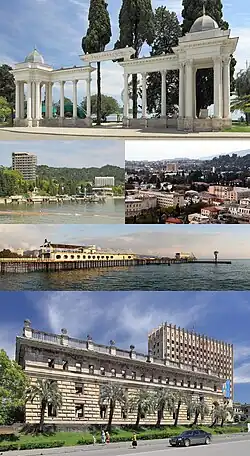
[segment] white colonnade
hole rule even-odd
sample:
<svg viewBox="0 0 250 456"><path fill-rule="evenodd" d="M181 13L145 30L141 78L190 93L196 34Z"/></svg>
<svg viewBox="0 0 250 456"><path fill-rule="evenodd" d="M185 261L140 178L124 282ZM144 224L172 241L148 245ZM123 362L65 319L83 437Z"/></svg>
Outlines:
<svg viewBox="0 0 250 456"><path fill-rule="evenodd" d="M179 118L194 119L196 118L196 76L199 65L192 59L190 59L179 63ZM217 57L212 60L212 65L214 73L214 117L218 119L228 119L230 116L230 57ZM142 72L141 75L142 97L142 118L147 119L147 75L152 72ZM167 70L161 70L161 118L166 118L166 78ZM129 86L128 81L130 74L126 72L124 74L124 90L123 94L124 110L123 114L125 119L129 119Z"/></svg>
<svg viewBox="0 0 250 456"><path fill-rule="evenodd" d="M27 81L17 80L15 83L16 88L15 103L15 117L16 121L25 119L25 113L24 106L25 98L24 93L25 83L27 86L26 96L27 106L27 121L29 126L33 126L36 122L38 126L43 117L42 106L42 95L41 97L42 88L45 87L45 119L51 119L54 117L53 112L53 95L52 97L53 86L57 81L52 82L52 81L43 82L38 80L32 81ZM73 119L77 119L78 115L77 114L78 101L77 97L78 79L74 79L72 82L73 88L72 100L73 106ZM91 77L84 79L86 82L87 118L91 118ZM60 82L60 119L64 119L65 115L64 109L65 87L65 83L69 81L61 80Z"/></svg>

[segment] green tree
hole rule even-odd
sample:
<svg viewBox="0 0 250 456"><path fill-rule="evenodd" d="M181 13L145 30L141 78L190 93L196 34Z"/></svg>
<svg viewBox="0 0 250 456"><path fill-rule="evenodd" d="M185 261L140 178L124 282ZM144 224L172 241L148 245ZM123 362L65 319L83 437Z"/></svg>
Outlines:
<svg viewBox="0 0 250 456"><path fill-rule="evenodd" d="M90 0L90 5L88 18L89 24L86 36L82 40L82 48L84 53L90 53L103 52L106 46L110 41L112 35L111 31L111 27L109 14L107 8L107 3L103 0ZM101 125L101 100L102 102L101 93L101 63L97 61L97 125Z"/></svg>
<svg viewBox="0 0 250 456"><path fill-rule="evenodd" d="M154 15L151 0L123 0L119 15L119 23L120 33L118 41L115 44L115 49L117 49L129 46L133 47L135 51L133 58L139 58L142 46L145 42L149 45L152 44L154 37ZM133 118L137 118L137 74L132 74L133 94Z"/></svg>
<svg viewBox="0 0 250 456"><path fill-rule="evenodd" d="M148 414L152 414L154 411L153 398L152 394L148 388L144 389L141 389L134 395L129 398L128 405L128 409L130 413L132 413L136 412L137 416L135 426L138 429L141 419L145 418Z"/></svg>
<svg viewBox="0 0 250 456"><path fill-rule="evenodd" d="M105 95L101 95L101 119L102 121L106 121L108 116L112 114L119 114L120 112L120 107L116 99L110 96ZM94 94L91 98L91 106L92 114L97 115L97 99L95 95ZM81 106L85 111L87 108L87 102L86 97L81 104Z"/></svg>
<svg viewBox="0 0 250 456"><path fill-rule="evenodd" d="M33 402L36 399L38 399L40 406L40 416L39 431L43 433L44 426L46 409L50 404L55 410L62 407L62 395L58 388L57 382L47 379L41 379L43 380L38 379L35 385L32 385L30 389L27 392L27 401Z"/></svg>
<svg viewBox="0 0 250 456"><path fill-rule="evenodd" d="M23 407L25 403L25 391L28 386L29 382L28 378L20 366L14 361L9 359L6 353L3 349L0 349L0 424L12 424L12 418L15 417L15 411Z"/></svg>
<svg viewBox="0 0 250 456"><path fill-rule="evenodd" d="M12 122L13 120L13 114L15 102L15 80L13 74L11 73L12 69L9 65L4 64L0 66L0 97L4 97L7 101L8 102L12 112Z"/></svg>
<svg viewBox="0 0 250 456"><path fill-rule="evenodd" d="M152 45L152 49L150 54L152 57L164 54L173 54L173 47L178 46L178 39L182 33L177 15L173 12L169 12L165 6L161 6L155 10L154 20L155 26L155 37ZM147 81L148 82L147 97L148 110L150 113L155 112L160 115L161 111L161 73L159 72L149 74ZM178 71L166 71L166 91L167 97L166 104L166 108L167 115L175 113L178 105L179 77Z"/></svg>
<svg viewBox="0 0 250 456"><path fill-rule="evenodd" d="M123 388L118 384L110 383L100 386L100 390L99 405L109 407L108 430L110 431L111 429L114 412L117 404L118 402L121 406L125 406L127 403L127 398Z"/></svg>
<svg viewBox="0 0 250 456"><path fill-rule="evenodd" d="M224 423L228 420L229 417L233 418L233 408L229 406L228 400L223 402L225 403L221 404L217 402L214 403L214 407L211 413L213 422L212 423L211 427L213 427L216 425L220 422L221 427L223 427Z"/></svg>
<svg viewBox="0 0 250 456"><path fill-rule="evenodd" d="M3 122L4 121L11 115L12 111L11 107L6 98L0 96L0 118Z"/></svg>
<svg viewBox="0 0 250 456"><path fill-rule="evenodd" d="M248 126L250 122L250 66L245 70L241 70L237 75L235 82L235 87L236 97L232 100L231 107L231 111L239 110L245 113L246 121Z"/></svg>
<svg viewBox="0 0 250 456"><path fill-rule="evenodd" d="M164 417L164 411L167 410L172 414L175 409L175 397L173 392L169 389L164 388L160 388L155 392L154 399L155 409L157 412L157 422L155 426L160 427L161 422Z"/></svg>
<svg viewBox="0 0 250 456"><path fill-rule="evenodd" d="M188 413L190 417L194 417L194 420L192 424L193 426L197 425L199 416L201 417L201 420L203 420L206 415L209 415L209 408L205 402L203 401L205 400L198 400L192 401L192 398L190 398L187 403L187 413Z"/></svg>
<svg viewBox="0 0 250 456"><path fill-rule="evenodd" d="M209 106L213 104L214 100L213 91L213 69L200 69L197 71L196 86L197 108L197 117L199 114L201 109L205 109ZM197 18L203 14L203 10L204 0L183 0L182 3L183 7L182 14L183 20L182 29L183 35L190 31L191 27ZM223 14L222 10L223 8L221 0L206 0L206 14L214 19L222 30L226 30L229 28L229 24L223 20ZM236 62L234 58L231 59L231 92L234 92L234 78L233 78Z"/></svg>

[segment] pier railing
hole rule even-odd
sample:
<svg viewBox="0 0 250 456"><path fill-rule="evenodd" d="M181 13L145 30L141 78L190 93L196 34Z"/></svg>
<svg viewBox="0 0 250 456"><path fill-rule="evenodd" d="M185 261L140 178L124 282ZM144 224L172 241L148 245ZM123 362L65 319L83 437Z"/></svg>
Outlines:
<svg viewBox="0 0 250 456"><path fill-rule="evenodd" d="M134 359L140 362L150 363L155 365L168 367L179 370L180 369L189 372L196 372L201 374L210 375L214 377L221 378L221 375L209 369L201 369L194 365L186 364L182 362L177 362L165 359L158 359L149 354L137 353L132 346L130 350L120 349L113 345L107 345L97 344L90 339L88 340L83 340L69 337L66 330L62 330L62 334L58 335L37 330L25 326L23 335L28 338L51 344L67 346L67 347L84 350L90 350L97 353L112 356L120 357L126 359Z"/></svg>

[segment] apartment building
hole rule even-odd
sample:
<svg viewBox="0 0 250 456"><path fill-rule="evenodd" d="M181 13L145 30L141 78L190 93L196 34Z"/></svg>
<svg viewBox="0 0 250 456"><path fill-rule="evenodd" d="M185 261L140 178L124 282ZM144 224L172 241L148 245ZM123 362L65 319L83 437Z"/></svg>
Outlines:
<svg viewBox="0 0 250 456"><path fill-rule="evenodd" d="M135 198L131 197L126 198L125 201L125 215L126 217L137 216L141 214L145 211L147 211L157 206L157 201L156 197L148 197L144 196L146 197Z"/></svg>
<svg viewBox="0 0 250 456"><path fill-rule="evenodd" d="M115 185L115 178L111 176L107 176L105 177L95 177L94 183L95 185L95 187L114 187Z"/></svg>
<svg viewBox="0 0 250 456"><path fill-rule="evenodd" d="M12 155L12 169L20 172L25 180L35 180L36 178L37 166L37 156L34 154L26 152L13 152Z"/></svg>
<svg viewBox="0 0 250 456"><path fill-rule="evenodd" d="M138 353L132 344L127 350L116 348L114 341L106 345L96 344L89 335L85 341L69 337L66 329L62 329L61 334L53 334L33 329L29 320L25 320L22 336L18 336L16 340L16 360L30 378L32 385L36 384L37 379L47 379L56 383L62 395L62 407L56 410L48 406L45 417L45 423L52 423L61 427L80 426L84 424L107 424L109 411L107 406L100 403L100 395L103 385L114 383L122 387L127 400L142 389L148 388L153 394L159 388L167 388L173 391L182 391L193 400L204 401L212 410L214 402L223 403L223 377L209 368L201 368L184 362L154 358L151 353L145 354ZM130 413L125 404L121 406L117 403L112 423L119 425L126 424L134 424L136 420L136 411ZM37 399L26 403L26 423L38 423L40 416L40 405ZM186 406L182 404L179 423L186 424L190 423L191 418L188 414ZM141 424L156 424L157 413L153 413L142 418ZM162 424L173 424L173 415L166 410ZM211 413L204 418L204 423L211 423Z"/></svg>
<svg viewBox="0 0 250 456"><path fill-rule="evenodd" d="M212 185L210 186L209 187L208 192L223 200L233 201L237 202L241 199L250 197L250 190L249 188L241 187L219 186L221 185Z"/></svg>
<svg viewBox="0 0 250 456"><path fill-rule="evenodd" d="M203 369L210 368L214 371L221 374L228 382L227 389L230 381L230 398L233 398L233 345L217 340L210 338L203 334L198 334L194 331L190 331L165 322L156 329L153 329L148 336L148 348L152 351L152 355L157 358L177 362L183 362L192 365L194 364L198 367Z"/></svg>
<svg viewBox="0 0 250 456"><path fill-rule="evenodd" d="M184 202L184 195L181 194L176 192L166 192L154 191L148 190L150 191L140 191L140 194L144 195L148 195L150 197L156 197L157 201L157 205L164 208L174 206L176 206L178 203L180 207L183 207L185 203Z"/></svg>

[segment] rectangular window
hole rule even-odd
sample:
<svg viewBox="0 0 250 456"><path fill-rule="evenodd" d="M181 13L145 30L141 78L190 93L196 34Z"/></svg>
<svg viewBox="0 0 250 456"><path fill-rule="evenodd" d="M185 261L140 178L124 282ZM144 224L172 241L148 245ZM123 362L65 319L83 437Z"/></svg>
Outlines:
<svg viewBox="0 0 250 456"><path fill-rule="evenodd" d="M83 384L80 383L76 383L75 386L75 390L76 394L83 394Z"/></svg>
<svg viewBox="0 0 250 456"><path fill-rule="evenodd" d="M64 371L68 371L68 361L63 361L63 369Z"/></svg>
<svg viewBox="0 0 250 456"><path fill-rule="evenodd" d="M56 417L57 415L57 411L55 407L54 408L52 404L48 404L48 417Z"/></svg>
<svg viewBox="0 0 250 456"><path fill-rule="evenodd" d="M132 380L136 380L136 372L132 372L131 375Z"/></svg>
<svg viewBox="0 0 250 456"><path fill-rule="evenodd" d="M89 365L89 374L93 375L94 373L94 366L93 365Z"/></svg>
<svg viewBox="0 0 250 456"><path fill-rule="evenodd" d="M75 417L79 419L83 419L84 417L84 405L82 404L78 405L76 405L75 408Z"/></svg>
<svg viewBox="0 0 250 456"><path fill-rule="evenodd" d="M81 372L81 367L82 369L81 363L76 363L75 368L76 366L76 371L79 372Z"/></svg>
<svg viewBox="0 0 250 456"><path fill-rule="evenodd" d="M104 376L105 374L105 368L101 366L100 369L100 374Z"/></svg>

